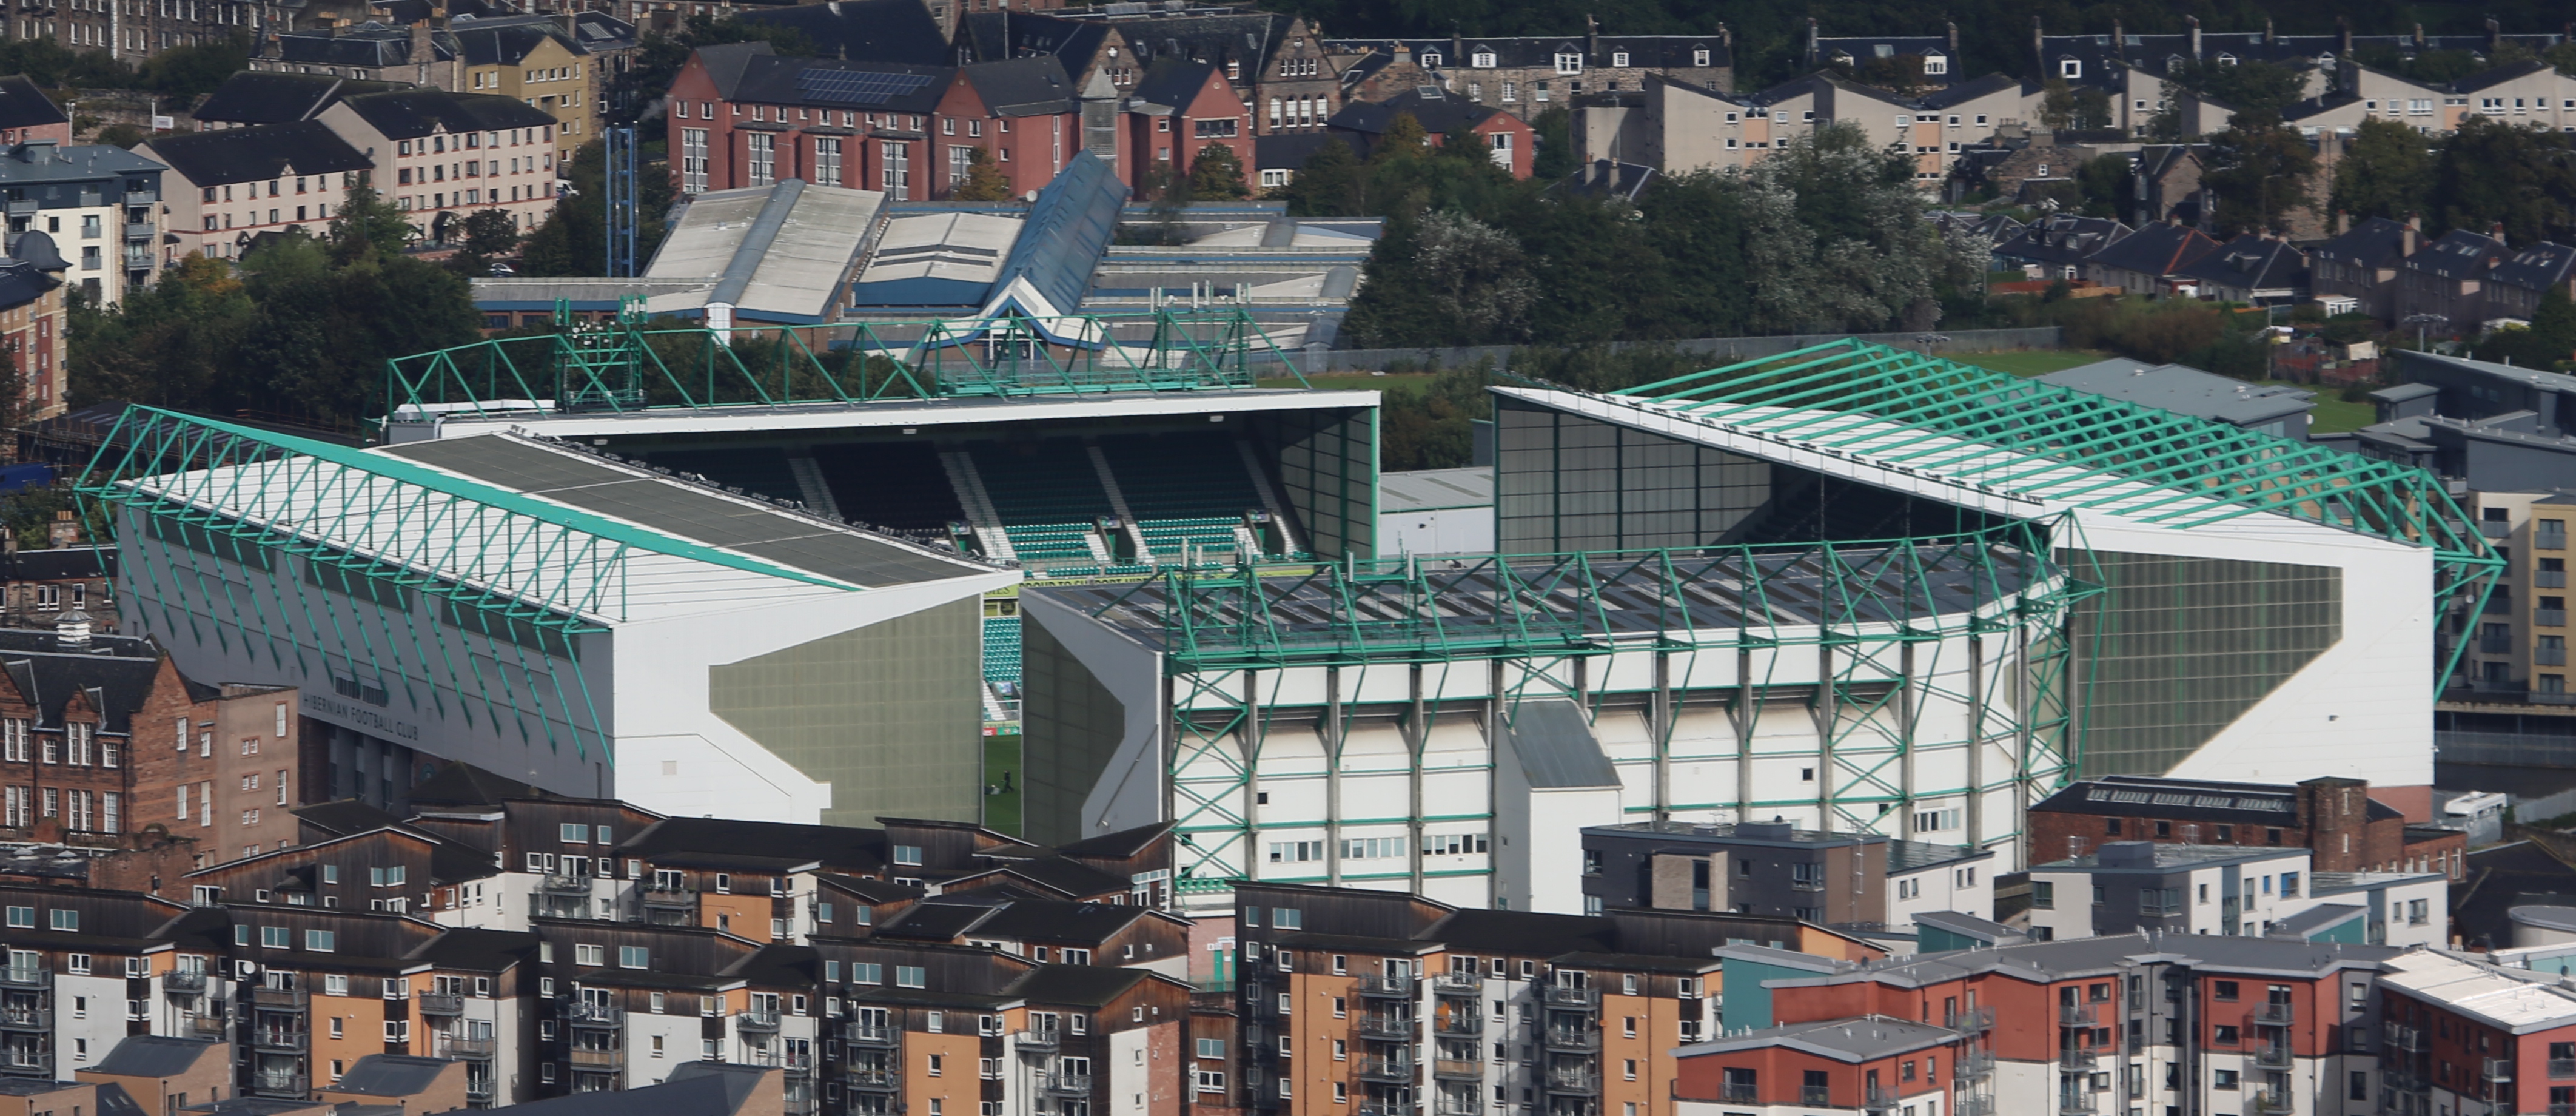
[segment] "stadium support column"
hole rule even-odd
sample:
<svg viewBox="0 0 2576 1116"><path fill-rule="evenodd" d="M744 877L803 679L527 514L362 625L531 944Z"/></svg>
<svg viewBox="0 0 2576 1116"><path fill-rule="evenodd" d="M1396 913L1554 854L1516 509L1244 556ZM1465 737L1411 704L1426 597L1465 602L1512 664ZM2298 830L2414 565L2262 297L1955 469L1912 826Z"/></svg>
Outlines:
<svg viewBox="0 0 2576 1116"><path fill-rule="evenodd" d="M1817 784L1818 828L1825 831L1833 831L1835 780L1835 736L1838 725L1839 714L1834 684L1834 652L1829 637L1818 645L1817 675L1812 709L1818 735L1818 759L1815 771Z"/></svg>
<svg viewBox="0 0 2576 1116"><path fill-rule="evenodd" d="M2032 718L2037 714L2039 687L2031 671L2029 627L2028 620L2015 625L2014 643L2016 648L2013 675L2015 682L2014 704L2016 711L2013 793L2013 824L2018 832L2026 818L2031 796ZM2033 862L2035 851L2028 848L2028 835L2025 831L2020 840L2024 846L2023 867Z"/></svg>
<svg viewBox="0 0 2576 1116"><path fill-rule="evenodd" d="M1266 719L1260 715L1259 670L1248 668L1242 671L1244 690L1244 712L1235 729L1240 751L1243 776L1241 812L1243 820L1242 878L1257 878L1260 855L1259 833L1264 819L1260 811L1258 758L1260 750L1259 732Z"/></svg>
<svg viewBox="0 0 2576 1116"><path fill-rule="evenodd" d="M1751 679L1752 655L1750 649L1738 644L1736 673L1737 689L1731 719L1736 736L1737 776L1736 806L1737 822L1755 821L1752 812L1754 805L1753 736L1761 705Z"/></svg>
<svg viewBox="0 0 2576 1116"><path fill-rule="evenodd" d="M1917 775L1918 725L1920 705L1917 692L1916 659L1916 644L1909 640L1901 645L1899 651L1899 688L1897 692L1899 728L1899 794L1900 832L1902 839L1910 841L1916 839L1915 814Z"/></svg>
<svg viewBox="0 0 2576 1116"><path fill-rule="evenodd" d="M1654 661L1655 676L1650 730L1654 753L1653 820L1659 824L1669 821L1671 816L1671 740L1674 730L1674 703L1671 688L1670 652L1657 651Z"/></svg>
<svg viewBox="0 0 2576 1116"><path fill-rule="evenodd" d="M1322 744L1326 767L1325 853L1329 885L1338 887L1341 883L1341 771L1347 726L1341 696L1342 668L1337 665L1325 668L1325 701Z"/></svg>
<svg viewBox="0 0 2576 1116"><path fill-rule="evenodd" d="M1489 693L1486 702L1485 746L1487 756L1498 757L1511 746L1504 721L1507 705L1505 695L1505 659L1498 657L1488 660ZM1488 762L1486 766L1488 779L1487 798L1489 819L1498 815L1497 805L1502 801L1502 789L1500 785L1501 762ZM1493 867L1494 862L1490 853L1485 878L1487 892L1486 907L1493 908L1502 874ZM1499 849L1505 835L1493 832L1492 848ZM1495 822L1488 820L1489 833L1495 828Z"/></svg>
<svg viewBox="0 0 2576 1116"><path fill-rule="evenodd" d="M1985 637L1972 628L1967 634L1966 717L1969 745L1966 757L1966 786L1970 789L1964 811L1964 821L1970 847L1983 849L1987 836L1984 821L1985 782L1983 777L1986 743L1984 720L1987 706L1985 687Z"/></svg>
<svg viewBox="0 0 2576 1116"><path fill-rule="evenodd" d="M1425 805L1423 789L1424 761L1428 730L1426 721L1422 665L1416 662L1408 668L1409 694L1409 711L1405 732L1409 756L1409 807L1408 812L1410 885L1413 893L1421 894L1424 884Z"/></svg>

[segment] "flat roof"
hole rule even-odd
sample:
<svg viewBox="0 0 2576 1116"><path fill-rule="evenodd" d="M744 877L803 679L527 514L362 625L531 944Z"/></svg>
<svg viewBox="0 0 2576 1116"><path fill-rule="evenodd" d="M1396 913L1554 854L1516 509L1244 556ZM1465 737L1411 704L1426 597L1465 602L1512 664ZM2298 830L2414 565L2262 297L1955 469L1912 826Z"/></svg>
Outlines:
<svg viewBox="0 0 2576 1116"><path fill-rule="evenodd" d="M2560 986L2558 974L2513 969L2471 961L2443 951L2425 950L2388 958L2380 984L2518 1034L2576 1023L2576 992Z"/></svg>
<svg viewBox="0 0 2576 1116"><path fill-rule="evenodd" d="M2314 410L2314 392L2284 386L2253 384L2178 364L2153 365L2127 358L2113 358L2037 377L2040 381L2099 394L2179 414L2248 426L2269 422L2285 416Z"/></svg>
<svg viewBox="0 0 2576 1116"><path fill-rule="evenodd" d="M431 441L387 448L379 452L578 509L627 521L650 529L862 587L944 580L985 571L983 566L832 525L820 519L664 477L642 467L623 465L514 437L493 435L478 438Z"/></svg>
<svg viewBox="0 0 2576 1116"><path fill-rule="evenodd" d="M440 419L433 437L451 438L519 427L566 438L647 434L696 434L730 431L809 434L841 430L1016 422L1056 422L1096 418L1154 417L1316 409L1375 408L1381 394L1372 390L1325 390L1245 388L1168 392L1112 392L1008 398L968 396L847 403L837 401L772 405L652 408L620 412L558 412L452 416ZM419 424L396 422L389 426L398 435Z"/></svg>

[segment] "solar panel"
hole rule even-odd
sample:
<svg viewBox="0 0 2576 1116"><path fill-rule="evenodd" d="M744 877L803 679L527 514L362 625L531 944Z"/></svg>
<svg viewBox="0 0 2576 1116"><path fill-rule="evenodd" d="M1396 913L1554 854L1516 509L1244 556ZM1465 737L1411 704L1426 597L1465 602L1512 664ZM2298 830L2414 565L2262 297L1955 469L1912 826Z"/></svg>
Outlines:
<svg viewBox="0 0 2576 1116"><path fill-rule="evenodd" d="M929 75L815 68L800 71L797 78L800 91L813 100L842 104L865 105L885 104L895 96L910 93L930 81Z"/></svg>

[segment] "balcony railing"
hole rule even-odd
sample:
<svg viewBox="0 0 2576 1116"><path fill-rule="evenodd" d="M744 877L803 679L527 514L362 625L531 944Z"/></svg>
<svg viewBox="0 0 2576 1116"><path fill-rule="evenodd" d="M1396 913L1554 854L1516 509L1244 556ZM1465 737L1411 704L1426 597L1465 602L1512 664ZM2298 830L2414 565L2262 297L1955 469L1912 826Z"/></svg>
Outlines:
<svg viewBox="0 0 2576 1116"><path fill-rule="evenodd" d="M1397 1083L1412 1083L1415 1079L1415 1063L1408 1059L1370 1057L1358 1059L1356 1070L1357 1076L1364 1080Z"/></svg>
<svg viewBox="0 0 2576 1116"><path fill-rule="evenodd" d="M173 970L161 974L165 993L175 995L190 995L201 994L206 991L208 983L206 972L196 970Z"/></svg>
<svg viewBox="0 0 2576 1116"><path fill-rule="evenodd" d="M1752 1083L1725 1082L1720 1085L1720 1100L1725 1103L1746 1104L1759 1104L1759 1093L1757 1085Z"/></svg>
<svg viewBox="0 0 2576 1116"><path fill-rule="evenodd" d="M2287 1090L2263 1089L2255 1094L2252 1110L2261 1113L2286 1114L2292 1112L2294 1108L2293 1095Z"/></svg>
<svg viewBox="0 0 2576 1116"><path fill-rule="evenodd" d="M2511 1083L2514 1079L2513 1071L2514 1065L2511 1059L2484 1058L2482 1080L2492 1083Z"/></svg>
<svg viewBox="0 0 2576 1116"><path fill-rule="evenodd" d="M1024 1050L1053 1050L1060 1044L1060 1032L1052 1030L1022 1030L1014 1033L1014 1042L1017 1047Z"/></svg>
<svg viewBox="0 0 2576 1116"><path fill-rule="evenodd" d="M560 895L588 896L592 893L591 878L587 876L555 874L550 873L542 876L539 883L539 890L545 893Z"/></svg>
<svg viewBox="0 0 2576 1116"><path fill-rule="evenodd" d="M262 1072L252 1074L251 1085L253 1092L263 1096L300 1099L304 1098L308 1092L308 1079L305 1074Z"/></svg>
<svg viewBox="0 0 2576 1116"><path fill-rule="evenodd" d="M1483 989L1483 977L1474 973L1447 972L1434 975L1431 980L1435 994L1473 996L1480 996Z"/></svg>
<svg viewBox="0 0 2576 1116"><path fill-rule="evenodd" d="M569 1061L575 1068L598 1068L613 1069L622 1068L624 1057L622 1049L614 1048L589 1048L575 1047L569 1051Z"/></svg>
<svg viewBox="0 0 2576 1116"><path fill-rule="evenodd" d="M2565 609L2538 608L2533 610L2533 625L2541 627L2565 627L2567 613Z"/></svg>
<svg viewBox="0 0 2576 1116"><path fill-rule="evenodd" d="M1484 1076L1484 1063L1472 1060L1441 1058L1433 1061L1433 1074L1435 1078L1458 1080L1481 1080Z"/></svg>
<svg viewBox="0 0 2576 1116"><path fill-rule="evenodd" d="M1983 1006L1950 1013L1945 1016L1945 1024L1948 1029L1969 1033L1979 1033L1992 1029L1995 1022L1995 1010L1990 1006Z"/></svg>
<svg viewBox="0 0 2576 1116"><path fill-rule="evenodd" d="M13 1007L0 1008L0 1030L50 1032L53 1027L54 1013L49 1007Z"/></svg>
<svg viewBox="0 0 2576 1116"><path fill-rule="evenodd" d="M2406 1067L2391 1066L2382 1068L2381 1074L2383 1087L2387 1092L2414 1093L2426 1091L2430 1084L2425 1077Z"/></svg>
<svg viewBox="0 0 2576 1116"><path fill-rule="evenodd" d="M844 1028L845 1040L854 1045L879 1047L896 1045L900 1043L901 1029L892 1025L852 1023ZM1031 1032L1020 1032L1025 1035Z"/></svg>
<svg viewBox="0 0 2576 1116"><path fill-rule="evenodd" d="M743 1011L735 1016L739 1029L744 1031L773 1032L778 1031L780 1024L780 1015L774 1010L754 1009Z"/></svg>
<svg viewBox="0 0 2576 1116"><path fill-rule="evenodd" d="M2097 1112L2099 1103L2094 1093L2088 1090L2060 1090L2057 1100L2057 1110L2069 1116L2087 1116Z"/></svg>
<svg viewBox="0 0 2576 1116"><path fill-rule="evenodd" d="M2565 647L2544 647L2535 648L2533 654L2535 664L2545 666L2564 666L2567 662L2567 651Z"/></svg>
<svg viewBox="0 0 2576 1116"><path fill-rule="evenodd" d="M2295 1004L2288 1002L2267 1002L2256 1007L2250 1017L2252 1024L2264 1026L2286 1026L2295 1022Z"/></svg>
<svg viewBox="0 0 2576 1116"><path fill-rule="evenodd" d="M31 965L10 964L0 967L0 985L43 987L50 987L52 980L52 970L48 961Z"/></svg>
<svg viewBox="0 0 2576 1116"><path fill-rule="evenodd" d="M149 222L130 222L123 225L122 231L124 239L129 241L150 240L157 234L153 224Z"/></svg>
<svg viewBox="0 0 2576 1116"><path fill-rule="evenodd" d="M494 1056L496 1048L496 1039L488 1037L462 1037L441 1035L433 1045L433 1056L472 1060L487 1060Z"/></svg>
<svg viewBox="0 0 2576 1116"><path fill-rule="evenodd" d="M1600 997L1598 990L1587 987L1551 986L1544 988L1543 1002L1550 1007L1597 1009Z"/></svg>
<svg viewBox="0 0 2576 1116"><path fill-rule="evenodd" d="M698 901L698 892L691 887L669 888L646 886L640 890L642 904L648 908L673 909L683 910L694 909Z"/></svg>
<svg viewBox="0 0 2576 1116"><path fill-rule="evenodd" d="M249 1007L259 1011L304 1013L309 1010L309 991L299 988L278 988L261 986L241 988L241 997Z"/></svg>
<svg viewBox="0 0 2576 1116"><path fill-rule="evenodd" d="M1818 1108L1831 1107L1831 1091L1829 1087L1817 1086L1802 1086L1800 1103L1805 1106Z"/></svg>
<svg viewBox="0 0 2576 1116"><path fill-rule="evenodd" d="M2266 1067L2287 1067L2291 1061L2291 1050L2286 1044L2266 1044L2255 1050L2254 1059L2257 1064Z"/></svg>
<svg viewBox="0 0 2576 1116"><path fill-rule="evenodd" d="M1601 1039L1598 1031L1588 1028L1581 1029L1558 1027L1550 1027L1543 1030L1542 1045L1551 1051L1587 1052L1599 1049Z"/></svg>
<svg viewBox="0 0 2576 1116"><path fill-rule="evenodd" d="M310 1035L309 1031L274 1028L257 1027L252 1029L251 1045L258 1050L284 1052L302 1052L308 1048Z"/></svg>
<svg viewBox="0 0 2576 1116"><path fill-rule="evenodd" d="M1899 1106L1899 1099L1895 1091L1882 1088L1870 1088L1864 1092L1862 1108L1864 1112L1881 1113L1894 1111Z"/></svg>
<svg viewBox="0 0 2576 1116"><path fill-rule="evenodd" d="M854 1067L844 1071L843 1080L853 1089L872 1092L893 1092L899 1088L900 1075L898 1070L877 1067L861 1068Z"/></svg>
<svg viewBox="0 0 2576 1116"><path fill-rule="evenodd" d="M1408 1040L1419 1034L1416 1020L1403 1016L1388 1016L1376 1013L1362 1013L1357 1024L1357 1030L1363 1037L1388 1040Z"/></svg>
<svg viewBox="0 0 2576 1116"><path fill-rule="evenodd" d="M1992 1073L1996 1065L1995 1054L1985 1050L1972 1050L1959 1056L1954 1064L1954 1076L1964 1079L1976 1079Z"/></svg>
<svg viewBox="0 0 2576 1116"><path fill-rule="evenodd" d="M2552 1058L2547 1061L2547 1074L2554 1079L2563 1079L2576 1078L2576 1059L2566 1059Z"/></svg>
<svg viewBox="0 0 2576 1116"><path fill-rule="evenodd" d="M1087 1074L1047 1073L1039 1076L1039 1088L1044 1092L1060 1096L1088 1097L1092 1094L1093 1078Z"/></svg>
<svg viewBox="0 0 2576 1116"><path fill-rule="evenodd" d="M1544 1076L1543 1088L1548 1092L1587 1095L1597 1094L1600 1090L1601 1080L1598 1072L1586 1069L1559 1069L1548 1071Z"/></svg>
<svg viewBox="0 0 2576 1116"><path fill-rule="evenodd" d="M2060 1004L2058 1024L2063 1027L2094 1027L2098 1021L2098 1009L2096 1005L2088 1004Z"/></svg>
<svg viewBox="0 0 2576 1116"><path fill-rule="evenodd" d="M217 1016L190 1015L187 1028L192 1037L212 1039L220 1041L228 1037L229 1019Z"/></svg>
<svg viewBox="0 0 2576 1116"><path fill-rule="evenodd" d="M2070 1046L2062 1049L2058 1060L2061 1067L2068 1070L2087 1071L2094 1069L2099 1061L2099 1054L2092 1048Z"/></svg>
<svg viewBox="0 0 2576 1116"><path fill-rule="evenodd" d="M423 1015L457 1016L462 1014L463 997L457 994L423 993L414 998L419 1010Z"/></svg>
<svg viewBox="0 0 2576 1116"><path fill-rule="evenodd" d="M1952 1116L1996 1116L1996 1101L1991 1095L1961 1094L1954 1099L1952 1106Z"/></svg>
<svg viewBox="0 0 2576 1116"><path fill-rule="evenodd" d="M562 1009L564 1018L574 1026L589 1029L606 1029L622 1027L624 1013L614 1005L575 1001L566 1003Z"/></svg>
<svg viewBox="0 0 2576 1116"><path fill-rule="evenodd" d="M1382 998L1411 998L1415 993L1415 978L1409 975L1371 975L1362 977L1359 982L1359 991L1363 996Z"/></svg>
<svg viewBox="0 0 2576 1116"><path fill-rule="evenodd" d="M1825 882L1820 878L1792 878L1790 885L1793 891L1823 891Z"/></svg>
<svg viewBox="0 0 2576 1116"><path fill-rule="evenodd" d="M1435 1017L1432 1028L1434 1034L1461 1036L1479 1036L1485 1031L1485 1020L1481 1014L1469 1012L1454 1012L1446 1016Z"/></svg>
<svg viewBox="0 0 2576 1116"><path fill-rule="evenodd" d="M2403 1024L2391 1022L2385 1025L2386 1045L2393 1050L2416 1053L2425 1052L2428 1048L2423 1031L2418 1028ZM2570 1062L2571 1066L2576 1066L2576 1062Z"/></svg>
<svg viewBox="0 0 2576 1116"><path fill-rule="evenodd" d="M492 1101L496 1096L494 1079L487 1077L468 1077L466 1084L466 1096L469 1101Z"/></svg>

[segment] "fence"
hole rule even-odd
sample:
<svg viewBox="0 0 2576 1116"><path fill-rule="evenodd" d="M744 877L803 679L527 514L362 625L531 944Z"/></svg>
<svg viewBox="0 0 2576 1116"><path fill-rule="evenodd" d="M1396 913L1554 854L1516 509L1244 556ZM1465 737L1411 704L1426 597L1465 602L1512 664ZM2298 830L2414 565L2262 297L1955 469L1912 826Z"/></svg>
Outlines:
<svg viewBox="0 0 2576 1116"><path fill-rule="evenodd" d="M2060 347L2063 341L2060 326L1960 330L1933 334L1930 344L1923 344L1924 333L1834 334L1710 338L1657 342L1614 342L1606 346L1611 352L1630 348L1669 349L1708 356L1711 367L1759 358L1853 336L1867 342L1945 354ZM1301 351L1259 352L1250 355L1255 364L1296 359L1307 376L1342 371L1375 371L1399 361L1436 368L1488 364L1498 369L1510 366L1516 346L1479 346L1448 348L1331 350L1313 346Z"/></svg>

